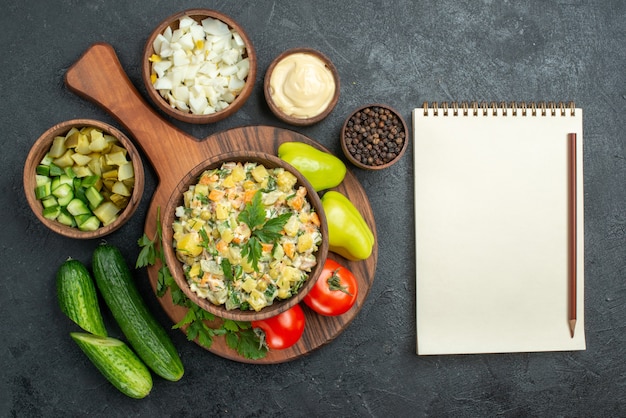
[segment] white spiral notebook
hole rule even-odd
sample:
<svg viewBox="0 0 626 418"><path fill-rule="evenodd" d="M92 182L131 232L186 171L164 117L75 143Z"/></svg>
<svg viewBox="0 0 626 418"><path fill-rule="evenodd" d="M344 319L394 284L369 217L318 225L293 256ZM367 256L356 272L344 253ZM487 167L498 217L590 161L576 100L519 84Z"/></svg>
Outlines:
<svg viewBox="0 0 626 418"><path fill-rule="evenodd" d="M584 298L583 111L573 105L546 103L480 104L476 103L448 104L426 103L413 111L415 205L417 351L418 355L585 350Z"/></svg>

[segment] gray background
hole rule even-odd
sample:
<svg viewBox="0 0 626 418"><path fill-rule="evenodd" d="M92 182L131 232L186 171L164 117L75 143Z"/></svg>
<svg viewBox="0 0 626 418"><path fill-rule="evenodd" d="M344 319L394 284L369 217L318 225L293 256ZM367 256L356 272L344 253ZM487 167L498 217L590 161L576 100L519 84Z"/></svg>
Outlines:
<svg viewBox="0 0 626 418"><path fill-rule="evenodd" d="M53 0L9 2L0 13L1 135L4 148L0 154L1 242L0 285L0 415L5 416L351 416L617 416L626 414L626 285L624 281L626 232L624 133L626 129L626 1L313 1L95 1ZM175 125L198 138L233 127L256 124L287 127L271 115L262 97L261 82L270 60L287 48L305 46L320 49L333 60L341 76L341 97L335 111L317 126L296 129L341 155L338 139L341 124L351 109L368 102L382 102L398 108L410 124L410 110L426 101L498 100L516 101L571 100L584 109L586 321L587 351L579 352L420 357L415 355L415 327L412 150L393 168L378 174L352 168L368 193L377 220L380 252L375 281L361 313L336 340L305 357L285 364L262 366L237 363L212 354L187 341L182 332L169 331L186 367L185 377L176 384L156 378L152 395L141 401L127 399L104 380L73 344L66 333L73 329L57 307L54 283L55 270L69 256L88 263L97 241L74 241L51 233L39 223L26 204L21 181L23 163L31 145L49 126L67 119L88 117L120 125L100 108L70 93L62 82L66 70L94 41L112 43L133 84L146 97L140 77L140 58L146 37L165 16L192 7L211 7L227 13L245 27L259 54L257 84L247 104L231 118L209 126ZM128 224L106 239L122 249L129 264L134 265L149 199L155 185L154 171L146 163L147 185L141 207ZM144 270L135 274L150 308L166 328L172 324L151 292Z"/></svg>

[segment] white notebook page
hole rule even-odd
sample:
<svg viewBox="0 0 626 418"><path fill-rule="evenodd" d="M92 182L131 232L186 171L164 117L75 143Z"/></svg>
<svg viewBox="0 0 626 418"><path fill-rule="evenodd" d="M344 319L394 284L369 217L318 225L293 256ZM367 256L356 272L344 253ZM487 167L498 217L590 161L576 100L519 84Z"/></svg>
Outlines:
<svg viewBox="0 0 626 418"><path fill-rule="evenodd" d="M583 150L582 109L575 109L575 115L559 115L513 116L510 108L505 117L501 108L496 116L489 114L446 116L419 108L413 111L415 189L417 354L483 353L570 350L585 350L584 321L584 283ZM567 133L577 133L577 323L573 339L568 324L568 186Z"/></svg>

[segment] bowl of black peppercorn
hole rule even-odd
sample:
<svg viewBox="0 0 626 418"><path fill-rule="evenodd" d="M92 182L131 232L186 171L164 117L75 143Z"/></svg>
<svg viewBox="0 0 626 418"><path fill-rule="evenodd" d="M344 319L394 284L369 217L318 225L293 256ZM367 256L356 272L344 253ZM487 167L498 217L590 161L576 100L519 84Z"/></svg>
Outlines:
<svg viewBox="0 0 626 418"><path fill-rule="evenodd" d="M379 104L368 104L353 111L343 124L340 135L342 149L346 157L351 163L360 168L370 170L380 170L388 167L400 160L408 147L408 131L406 123L399 112L387 105Z"/></svg>

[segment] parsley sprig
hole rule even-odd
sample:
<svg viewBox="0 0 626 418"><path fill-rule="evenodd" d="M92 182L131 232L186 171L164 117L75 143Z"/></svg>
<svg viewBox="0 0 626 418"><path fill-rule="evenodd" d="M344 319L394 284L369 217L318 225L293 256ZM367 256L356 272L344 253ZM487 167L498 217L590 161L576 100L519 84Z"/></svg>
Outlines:
<svg viewBox="0 0 626 418"><path fill-rule="evenodd" d="M202 346L209 349L213 342L213 338L217 336L224 336L228 346L236 351L240 355L249 359L259 359L265 357L267 349L261 345L258 337L252 329L250 322L236 321L217 318L212 314L204 310L190 300L178 286L167 266L162 248L162 225L160 219L160 208L157 208L157 221L155 237L151 239L145 234L137 241L141 249L136 262L136 268L147 267L155 264L158 260L161 265L158 271L157 288L156 292L158 297L163 297L169 288L173 304L182 306L188 309L184 318L172 327L176 329L186 327L187 338L191 341L195 340ZM222 319L217 327L209 326L217 323L216 319Z"/></svg>
<svg viewBox="0 0 626 418"><path fill-rule="evenodd" d="M238 221L243 222L251 229L251 237L242 245L242 254L256 271L258 271L258 262L262 254L262 243L269 244L274 244L280 239L283 228L292 215L288 212L274 217L266 218L266 212L265 207L262 201L262 192L257 190L252 199L238 215Z"/></svg>

